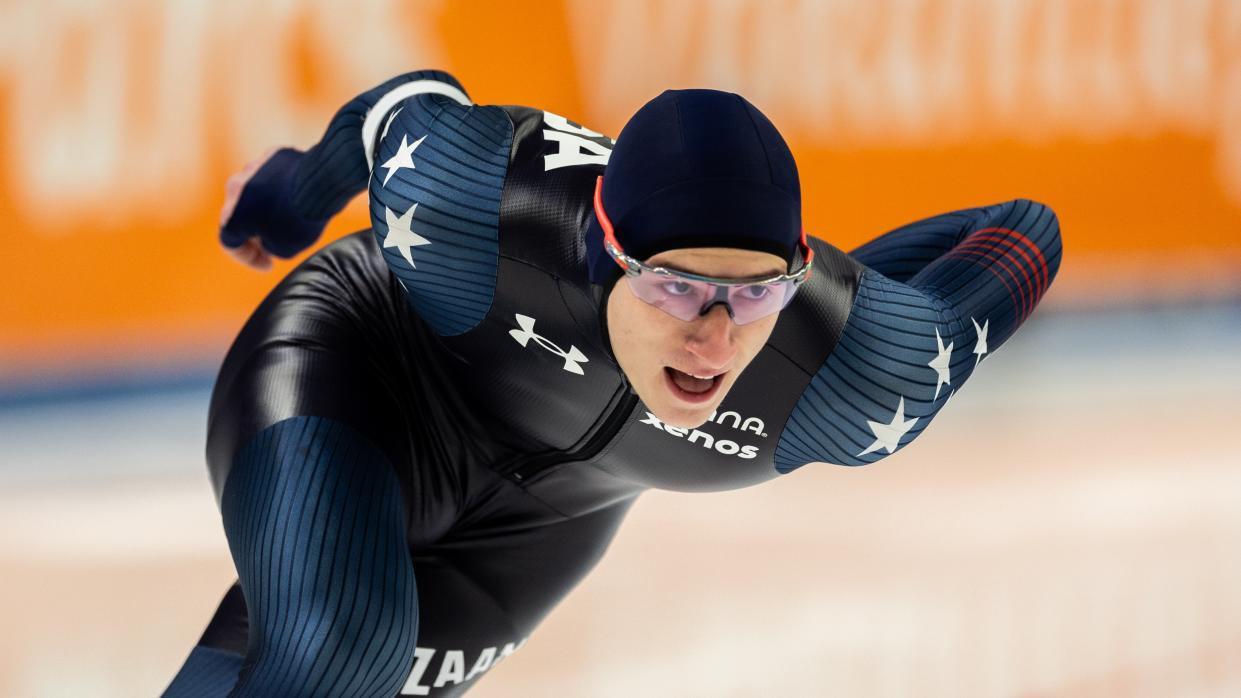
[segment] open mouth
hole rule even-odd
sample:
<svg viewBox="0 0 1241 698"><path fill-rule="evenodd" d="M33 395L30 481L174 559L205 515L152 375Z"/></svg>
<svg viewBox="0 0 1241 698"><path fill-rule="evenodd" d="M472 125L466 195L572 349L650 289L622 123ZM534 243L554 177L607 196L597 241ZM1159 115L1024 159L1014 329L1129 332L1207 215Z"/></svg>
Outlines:
<svg viewBox="0 0 1241 698"><path fill-rule="evenodd" d="M685 372L666 366L664 370L667 384L675 396L684 401L692 403L702 403L710 400L722 382L723 373L714 375L698 375Z"/></svg>

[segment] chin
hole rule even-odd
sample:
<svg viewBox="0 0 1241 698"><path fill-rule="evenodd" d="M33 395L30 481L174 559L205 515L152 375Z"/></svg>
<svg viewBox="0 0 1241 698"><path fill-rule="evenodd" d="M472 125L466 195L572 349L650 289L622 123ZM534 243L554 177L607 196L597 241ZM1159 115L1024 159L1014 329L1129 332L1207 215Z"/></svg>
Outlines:
<svg viewBox="0 0 1241 698"><path fill-rule="evenodd" d="M714 400L710 403L691 407L690 406L669 404L665 402L657 406L653 406L647 403L647 407L665 424L677 428L693 429L699 427L708 422L724 399L722 395L719 400Z"/></svg>
<svg viewBox="0 0 1241 698"><path fill-rule="evenodd" d="M672 427L688 429L694 429L706 423L714 410L709 410L700 414L696 409L691 416L682 410L676 410L662 414L658 411L653 411L656 416L665 424Z"/></svg>

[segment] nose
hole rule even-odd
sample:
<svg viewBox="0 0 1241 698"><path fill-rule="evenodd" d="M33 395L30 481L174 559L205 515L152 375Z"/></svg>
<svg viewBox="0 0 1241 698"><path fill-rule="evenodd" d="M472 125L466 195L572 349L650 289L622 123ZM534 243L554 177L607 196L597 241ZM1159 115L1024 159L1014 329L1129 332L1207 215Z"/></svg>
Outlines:
<svg viewBox="0 0 1241 698"><path fill-rule="evenodd" d="M685 342L685 349L700 360L710 368L721 369L731 362L737 351L733 341L733 323L724 305L716 305L703 316L692 322L691 331Z"/></svg>

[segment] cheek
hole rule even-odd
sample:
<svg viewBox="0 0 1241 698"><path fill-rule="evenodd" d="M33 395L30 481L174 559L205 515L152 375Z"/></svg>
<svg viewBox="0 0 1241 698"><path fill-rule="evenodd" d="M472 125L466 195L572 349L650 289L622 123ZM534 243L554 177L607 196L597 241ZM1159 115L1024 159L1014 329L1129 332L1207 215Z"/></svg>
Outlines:
<svg viewBox="0 0 1241 698"><path fill-rule="evenodd" d="M641 361L641 366L634 367L646 374L661 372L664 365L672 361L672 356L677 345L676 337L658 323L658 319L644 318L636 321L640 324L635 329L631 339L634 356Z"/></svg>
<svg viewBox="0 0 1241 698"><path fill-rule="evenodd" d="M625 282L621 280L613 291L608 308L608 323L614 354L624 370L638 375L630 375L632 379L654 369L667 343L666 331L660 325L663 313L633 297L631 291L620 285Z"/></svg>
<svg viewBox="0 0 1241 698"><path fill-rule="evenodd" d="M622 314L618 318L623 324L624 330L632 340L648 353L653 353L666 346L675 343L679 336L678 321L662 311L634 297L631 292L625 290L626 298L617 305Z"/></svg>
<svg viewBox="0 0 1241 698"><path fill-rule="evenodd" d="M747 359L747 363L757 355L768 341L776 323L776 317L764 319L749 325L739 327L738 343L743 347L744 355Z"/></svg>

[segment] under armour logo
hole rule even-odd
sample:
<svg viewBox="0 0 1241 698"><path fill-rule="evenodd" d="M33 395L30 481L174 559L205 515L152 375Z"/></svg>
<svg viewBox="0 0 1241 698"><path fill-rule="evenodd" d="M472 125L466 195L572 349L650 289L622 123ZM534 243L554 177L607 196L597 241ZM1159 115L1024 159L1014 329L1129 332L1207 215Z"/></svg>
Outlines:
<svg viewBox="0 0 1241 698"><path fill-rule="evenodd" d="M567 352L550 340L534 332L535 319L521 314L515 314L516 321L521 330L510 330L509 334L524 348L532 338L540 346L564 359L563 370L583 376L585 374L579 364L590 360L572 344Z"/></svg>

